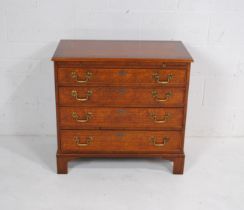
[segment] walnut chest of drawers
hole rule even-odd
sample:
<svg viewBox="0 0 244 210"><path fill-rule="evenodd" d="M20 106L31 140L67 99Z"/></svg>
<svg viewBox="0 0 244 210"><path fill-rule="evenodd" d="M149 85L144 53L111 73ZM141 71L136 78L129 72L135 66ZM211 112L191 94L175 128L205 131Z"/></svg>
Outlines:
<svg viewBox="0 0 244 210"><path fill-rule="evenodd" d="M80 40L61 40L52 59L54 61L55 75L56 99L57 129L58 142L57 159L57 173L68 173L68 161L78 158L93 157L156 157L163 158L173 161L173 173L182 175L184 166L184 137L190 70L190 65L193 60L181 42L177 41L102 41Z"/></svg>

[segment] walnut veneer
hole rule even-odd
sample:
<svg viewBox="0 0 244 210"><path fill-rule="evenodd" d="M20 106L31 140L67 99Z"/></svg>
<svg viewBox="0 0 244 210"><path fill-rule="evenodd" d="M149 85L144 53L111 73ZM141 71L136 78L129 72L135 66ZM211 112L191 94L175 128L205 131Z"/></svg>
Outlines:
<svg viewBox="0 0 244 210"><path fill-rule="evenodd" d="M184 137L190 70L190 65L193 60L181 42L177 41L119 41L61 40L53 57L55 70L56 103L58 144L57 159L57 172L61 174L68 172L68 161L78 158L93 157L159 157L173 161L173 173L182 175L184 166Z"/></svg>

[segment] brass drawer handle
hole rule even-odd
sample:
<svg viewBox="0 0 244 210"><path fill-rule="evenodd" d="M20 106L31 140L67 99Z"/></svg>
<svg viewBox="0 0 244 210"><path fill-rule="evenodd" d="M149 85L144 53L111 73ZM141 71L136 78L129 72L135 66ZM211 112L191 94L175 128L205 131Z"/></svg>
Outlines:
<svg viewBox="0 0 244 210"><path fill-rule="evenodd" d="M162 117L162 119L159 119L159 121L155 113L150 113L151 119L156 123L163 123L167 122L170 117L170 114L169 113L165 113Z"/></svg>
<svg viewBox="0 0 244 210"><path fill-rule="evenodd" d="M172 96L172 92L167 92L164 97L165 98L160 98L159 99L157 90L153 90L152 93L152 95L156 101L160 102L164 102L168 101L171 96Z"/></svg>
<svg viewBox="0 0 244 210"><path fill-rule="evenodd" d="M88 90L86 96L84 98L80 98L78 95L77 91L76 90L72 90L71 95L78 101L87 101L92 94L93 92L90 90Z"/></svg>
<svg viewBox="0 0 244 210"><path fill-rule="evenodd" d="M79 115L75 112L72 112L72 118L78 122L82 123L87 122L92 118L92 113L88 112L84 115L83 119L80 119Z"/></svg>
<svg viewBox="0 0 244 210"><path fill-rule="evenodd" d="M168 84L170 81L171 80L173 79L173 75L172 74L168 74L167 77L168 78L164 81L160 81L160 77L159 73L154 73L153 76L153 78L157 83L162 84Z"/></svg>
<svg viewBox="0 0 244 210"><path fill-rule="evenodd" d="M71 74L71 78L76 79L74 80L78 83L86 83L91 79L92 75L92 73L90 72L86 72L85 76L85 80L79 80L78 77L77 73L74 71L72 71Z"/></svg>
<svg viewBox="0 0 244 210"><path fill-rule="evenodd" d="M151 141L154 146L161 147L165 146L169 141L170 139L167 137L163 137L163 143L155 143L157 142L157 138L153 136L152 138L151 136Z"/></svg>
<svg viewBox="0 0 244 210"><path fill-rule="evenodd" d="M86 143L80 143L80 137L76 136L74 136L74 141L75 141L77 146L82 147L87 146L91 144L93 140L93 137L90 136L86 138Z"/></svg>

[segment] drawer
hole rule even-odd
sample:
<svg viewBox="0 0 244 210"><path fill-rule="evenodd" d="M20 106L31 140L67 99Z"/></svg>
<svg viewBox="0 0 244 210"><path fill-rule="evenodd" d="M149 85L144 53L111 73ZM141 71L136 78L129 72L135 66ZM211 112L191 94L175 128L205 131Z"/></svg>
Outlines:
<svg viewBox="0 0 244 210"><path fill-rule="evenodd" d="M102 131L92 130L61 130L60 133L61 151L67 153L113 153L117 152L122 153L153 153L168 152L166 153L175 152L179 152L182 146L183 135L181 131L125 131L113 130L115 131L107 130Z"/></svg>
<svg viewBox="0 0 244 210"><path fill-rule="evenodd" d="M62 129L91 129L124 128L133 130L134 129L165 129L182 129L183 125L183 118L184 112L183 108L114 108L104 107L100 108L94 107L59 107L59 124Z"/></svg>
<svg viewBox="0 0 244 210"><path fill-rule="evenodd" d="M143 107L151 107L174 106L179 107L184 105L184 96L185 88L157 88L159 87L151 88L129 87L59 87L58 95L59 97L59 105L70 106L110 106Z"/></svg>
<svg viewBox="0 0 244 210"><path fill-rule="evenodd" d="M135 86L142 85L157 85L162 86L173 85L171 86L179 85L183 86L186 81L186 70L182 69L162 69L164 70L156 69L92 69L70 68L57 68L58 74L58 85L78 85L76 86L85 85L108 85L112 86L117 85L137 85Z"/></svg>

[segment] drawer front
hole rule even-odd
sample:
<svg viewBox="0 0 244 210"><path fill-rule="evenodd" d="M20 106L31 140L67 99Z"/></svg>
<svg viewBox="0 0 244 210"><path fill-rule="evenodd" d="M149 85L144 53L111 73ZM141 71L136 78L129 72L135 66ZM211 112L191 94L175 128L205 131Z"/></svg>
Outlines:
<svg viewBox="0 0 244 210"><path fill-rule="evenodd" d="M120 87L60 87L58 92L59 96L59 105L70 106L109 106L144 107L151 107L174 106L184 106L184 96L185 88L156 88Z"/></svg>
<svg viewBox="0 0 244 210"><path fill-rule="evenodd" d="M117 131L108 131L78 130L60 130L61 150L67 153L114 153L112 152L121 153L145 153L172 152L179 152L182 146L182 142L183 136L181 131Z"/></svg>
<svg viewBox="0 0 244 210"><path fill-rule="evenodd" d="M164 70L156 69L96 69L64 68L58 68L58 84L61 85L78 85L76 86L85 85L138 85L158 85L162 86L173 85L184 85L186 81L186 70L181 69L162 69Z"/></svg>
<svg viewBox="0 0 244 210"><path fill-rule="evenodd" d="M59 117L60 121L59 124L62 129L89 129L112 128L140 129L178 129L182 129L183 125L183 108L112 108L78 107L59 107Z"/></svg>

